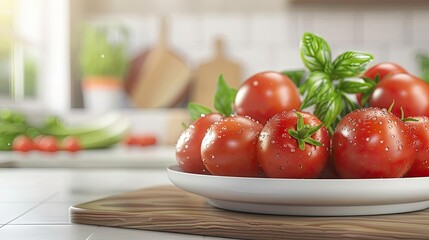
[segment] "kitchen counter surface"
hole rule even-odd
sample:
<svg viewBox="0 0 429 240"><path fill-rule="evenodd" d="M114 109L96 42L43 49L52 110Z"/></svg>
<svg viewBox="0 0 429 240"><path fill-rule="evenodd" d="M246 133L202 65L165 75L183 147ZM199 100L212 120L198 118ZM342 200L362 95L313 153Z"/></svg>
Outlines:
<svg viewBox="0 0 429 240"><path fill-rule="evenodd" d="M134 230L74 224L70 222L68 210L70 206L118 193L162 185L172 185L164 168L142 169L85 169L79 168L69 169L53 168L49 169L39 168L0 168L0 239L29 240L57 240L61 239L72 240L96 240L125 239L129 240L138 239L208 239L212 240L221 238L138 230Z"/></svg>

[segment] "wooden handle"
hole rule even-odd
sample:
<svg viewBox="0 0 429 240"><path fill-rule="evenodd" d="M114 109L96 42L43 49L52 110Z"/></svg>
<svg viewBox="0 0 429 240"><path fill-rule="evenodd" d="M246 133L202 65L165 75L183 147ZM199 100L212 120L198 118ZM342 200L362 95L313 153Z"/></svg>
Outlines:
<svg viewBox="0 0 429 240"><path fill-rule="evenodd" d="M225 55L224 42L222 38L217 38L215 41L215 58L217 59L221 59L225 58Z"/></svg>
<svg viewBox="0 0 429 240"><path fill-rule="evenodd" d="M166 16L162 16L160 20L159 35L159 45L163 47L166 47L168 44L168 26L167 21L168 21Z"/></svg>

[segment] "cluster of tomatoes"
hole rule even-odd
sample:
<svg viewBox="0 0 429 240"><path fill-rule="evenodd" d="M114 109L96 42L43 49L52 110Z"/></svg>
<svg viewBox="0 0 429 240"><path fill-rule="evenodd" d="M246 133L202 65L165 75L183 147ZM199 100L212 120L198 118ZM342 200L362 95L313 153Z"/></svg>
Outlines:
<svg viewBox="0 0 429 240"><path fill-rule="evenodd" d="M429 117L429 85L420 79L407 73L402 67L391 63L384 63L373 66L363 76L377 81L368 97L358 94L357 98L363 107L351 112L342 118L331 135L321 121L312 113L300 111L301 103L298 89L288 77L276 72L262 72L251 77L240 86L233 104L235 115L225 116L215 113L203 115L195 121L182 133L176 145L176 158L179 166L184 172L228 176L290 178L383 178L429 176Z"/></svg>
<svg viewBox="0 0 429 240"><path fill-rule="evenodd" d="M32 139L25 135L22 135L15 138L12 143L12 147L13 151L26 152L34 150L45 152L55 152L61 150L72 152L80 151L81 147L79 141L76 137L70 136L65 138L60 142L56 137L47 135L45 136L40 135Z"/></svg>

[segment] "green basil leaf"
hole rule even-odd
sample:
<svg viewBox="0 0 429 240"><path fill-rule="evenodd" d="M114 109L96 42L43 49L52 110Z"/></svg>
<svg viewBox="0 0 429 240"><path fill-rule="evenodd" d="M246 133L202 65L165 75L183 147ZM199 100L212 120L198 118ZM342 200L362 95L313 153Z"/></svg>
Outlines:
<svg viewBox="0 0 429 240"><path fill-rule="evenodd" d="M320 71L325 72L330 74L332 71L331 54L331 50L327 42L322 38L314 34L306 32L303 36L301 40L300 47L300 55L305 66L311 71Z"/></svg>
<svg viewBox="0 0 429 240"><path fill-rule="evenodd" d="M233 103L235 99L236 93L237 95L237 90L233 88L230 88L225 81L223 76L221 73L218 80L217 87L215 95L214 104L215 109L221 113L226 116L230 116L233 112Z"/></svg>
<svg viewBox="0 0 429 240"><path fill-rule="evenodd" d="M326 99L322 102L317 105L316 106L314 113L325 125L325 126L329 126L333 128L334 130L335 126L330 126L334 124L338 116L340 116L344 108L344 103L340 93L334 92L332 94L330 99Z"/></svg>
<svg viewBox="0 0 429 240"><path fill-rule="evenodd" d="M282 72L283 75L285 75L291 79L298 88L301 87L301 86L303 83L304 76L306 72L303 68L302 70L287 70Z"/></svg>
<svg viewBox="0 0 429 240"><path fill-rule="evenodd" d="M188 111L191 117L192 122L193 122L199 118L204 114L210 114L211 112L212 111L208 108L204 106L197 104L193 103L189 103L188 106Z"/></svg>
<svg viewBox="0 0 429 240"><path fill-rule="evenodd" d="M340 78L353 77L357 76L365 70L369 64L373 60L373 56L370 53L352 51L348 51L342 54L341 54L334 60L333 65L333 75Z"/></svg>
<svg viewBox="0 0 429 240"><path fill-rule="evenodd" d="M351 79L345 79L341 81L340 82L337 87L340 91L347 93L364 93L369 91L373 89L375 84L374 82L369 82L359 78L355 78Z"/></svg>
<svg viewBox="0 0 429 240"><path fill-rule="evenodd" d="M313 105L324 101L326 97L328 100L331 94L334 89L329 77L329 75L323 72L316 71L311 73L310 74L306 82L304 91L305 95L303 102L301 106L301 110L307 108Z"/></svg>

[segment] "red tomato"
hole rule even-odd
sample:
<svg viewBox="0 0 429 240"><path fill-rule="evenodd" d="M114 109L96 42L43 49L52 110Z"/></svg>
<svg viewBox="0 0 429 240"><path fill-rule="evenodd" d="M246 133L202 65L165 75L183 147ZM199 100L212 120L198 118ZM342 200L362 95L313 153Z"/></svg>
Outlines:
<svg viewBox="0 0 429 240"><path fill-rule="evenodd" d="M202 161L201 154L201 143L206 133L208 128L214 123L221 120L222 116L214 113L203 116L190 125L180 136L176 145L176 159L181 170L185 172L194 173L205 174L209 174L208 170L207 170Z"/></svg>
<svg viewBox="0 0 429 240"><path fill-rule="evenodd" d="M310 136L305 136L304 139L310 138L319 142L322 146L316 146L305 142L304 149L299 148L298 140L289 133L289 130L295 130L300 136L304 131L308 131L307 127L315 128L323 123L317 117L310 113L293 111L286 111L276 115L270 119L261 132L259 139L257 151L258 158L262 168L268 177L285 178L316 178L326 166L330 148L330 138L328 132L324 126L323 126ZM303 121L304 126L301 130L296 128L299 120L298 113Z"/></svg>
<svg viewBox="0 0 429 240"><path fill-rule="evenodd" d="M402 177L409 170L415 159L415 151L412 145L413 138L408 126L393 114L385 109L371 108L364 108L353 111L345 116L336 127L333 137L333 147L332 151L335 167L338 173L341 178L389 178Z"/></svg>
<svg viewBox="0 0 429 240"><path fill-rule="evenodd" d="M80 150L81 150L80 142L78 138L71 136L67 136L69 137L64 138L62 142L62 148L70 152L76 152Z"/></svg>
<svg viewBox="0 0 429 240"><path fill-rule="evenodd" d="M32 139L27 136L23 135L21 135L16 137L15 137L12 144L12 149L16 151L27 152L31 150L35 149L35 146L32 140Z"/></svg>
<svg viewBox="0 0 429 240"><path fill-rule="evenodd" d="M256 153L256 147L259 134L263 126L259 123L248 117L236 116L231 116L213 124L209 129L202 142L201 147L201 153L203 162L212 175L253 177L258 177L263 176L262 168L260 168Z"/></svg>
<svg viewBox="0 0 429 240"><path fill-rule="evenodd" d="M328 161L325 167L322 171L317 178L324 179L336 179L340 178L335 168L334 161L333 157L332 159L332 154L330 154L330 156L328 159Z"/></svg>
<svg viewBox="0 0 429 240"><path fill-rule="evenodd" d="M375 79L377 75L379 76L379 80L381 80L385 78L396 74L403 73L408 73L405 69L397 64L389 62L384 62L375 65L370 68L365 72L363 76L371 79Z"/></svg>
<svg viewBox="0 0 429 240"><path fill-rule="evenodd" d="M400 108L402 107L406 117L411 116L429 116L429 86L425 81L410 74L396 74L383 80L382 82L378 83L370 99L370 106L381 108L389 108L393 101L395 102L392 112L399 117L401 116L401 112Z"/></svg>
<svg viewBox="0 0 429 240"><path fill-rule="evenodd" d="M417 122L411 121L407 123L412 133L415 137L413 145L414 145L416 151L416 155L415 160L411 168L406 175L408 177L428 177L429 175L429 117L414 117L412 118L418 120Z"/></svg>
<svg viewBox="0 0 429 240"><path fill-rule="evenodd" d="M404 68L394 63L388 62L384 62L375 65L368 69L363 75L363 77L369 78L374 80L377 76L378 74L379 80L380 81L381 81L387 77L393 76L393 75L401 73L408 73ZM359 104L361 104L362 94L357 94L356 96Z"/></svg>
<svg viewBox="0 0 429 240"><path fill-rule="evenodd" d="M52 136L43 136L37 144L38 150L48 152L54 152L58 151L58 142L56 138Z"/></svg>
<svg viewBox="0 0 429 240"><path fill-rule="evenodd" d="M292 81L286 76L277 72L261 72L251 77L242 84L239 88L236 96L234 105L236 113L243 116L249 116L264 125L270 118L276 114L286 110L299 109L301 105L301 102L298 90Z"/></svg>

